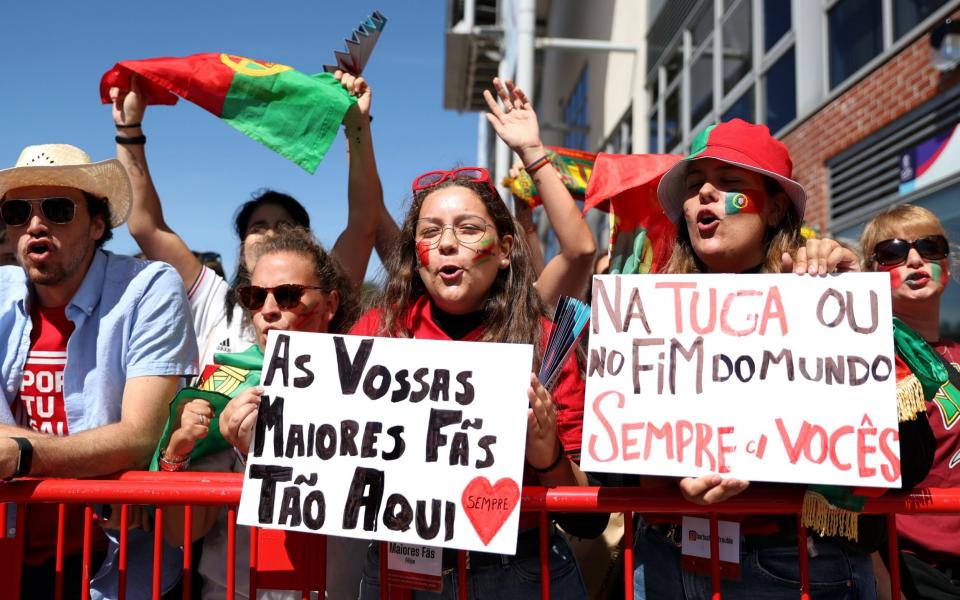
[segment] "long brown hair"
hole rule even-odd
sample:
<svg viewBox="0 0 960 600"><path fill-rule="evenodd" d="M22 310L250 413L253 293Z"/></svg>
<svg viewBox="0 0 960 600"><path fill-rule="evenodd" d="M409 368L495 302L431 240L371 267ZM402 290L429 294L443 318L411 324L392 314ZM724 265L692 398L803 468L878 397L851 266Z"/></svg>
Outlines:
<svg viewBox="0 0 960 600"><path fill-rule="evenodd" d="M378 303L382 313L381 334L397 337L409 337L412 333L405 328L405 318L416 301L427 292L419 275L414 236L415 227L423 202L429 194L446 187L458 186L473 191L483 203L491 217L499 238L509 235L513 237L508 267L499 271L481 308L485 326L481 341L533 344L535 351L535 367L539 367L542 330L541 319L544 315L544 308L534 284L536 278L524 236L517 234L519 228L498 194L483 183L460 180L448 180L436 186L415 193L401 228L395 252L386 261L387 283Z"/></svg>
<svg viewBox="0 0 960 600"><path fill-rule="evenodd" d="M788 208L777 226L768 228L763 240L764 258L760 272L765 273L781 273L781 259L784 252L793 255L803 243L801 232L802 219L792 202L788 200ZM676 274L705 273L709 271L696 255L692 246L687 228L681 220L677 227L677 236L671 257L662 272ZM784 191L778 183L768 177L764 177L766 192L771 197Z"/></svg>
<svg viewBox="0 0 960 600"><path fill-rule="evenodd" d="M298 226L288 225L280 225L275 234L256 245L257 260L269 254L287 252L306 257L313 266L317 280L325 293L336 290L339 297L338 307L328 326L328 333L347 333L359 314L359 305L354 288L339 264L316 240L310 231Z"/></svg>

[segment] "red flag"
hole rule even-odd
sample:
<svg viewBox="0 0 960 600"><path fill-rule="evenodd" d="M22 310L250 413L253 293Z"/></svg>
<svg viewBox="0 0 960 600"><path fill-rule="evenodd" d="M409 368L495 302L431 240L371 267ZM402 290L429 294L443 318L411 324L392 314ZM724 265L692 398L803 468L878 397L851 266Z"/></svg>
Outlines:
<svg viewBox="0 0 960 600"><path fill-rule="evenodd" d="M610 273L620 274L651 273L659 271L669 259L676 235L676 228L665 215L657 199L657 187L663 174L683 157L679 155L660 154L616 155L602 153L597 156L586 193L584 212L594 207L610 213L611 229L609 251L611 256Z"/></svg>

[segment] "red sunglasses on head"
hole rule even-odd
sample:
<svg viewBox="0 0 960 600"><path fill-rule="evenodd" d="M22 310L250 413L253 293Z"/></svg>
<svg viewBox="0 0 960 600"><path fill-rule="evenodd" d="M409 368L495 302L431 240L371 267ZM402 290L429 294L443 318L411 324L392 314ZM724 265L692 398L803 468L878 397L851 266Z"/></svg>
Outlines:
<svg viewBox="0 0 960 600"><path fill-rule="evenodd" d="M497 192L491 181L489 173L486 169L479 167L465 167L447 171L443 170L427 172L417 177L413 182L412 188L414 193L434 187L440 184L448 179L458 181L481 183L485 184L495 195Z"/></svg>

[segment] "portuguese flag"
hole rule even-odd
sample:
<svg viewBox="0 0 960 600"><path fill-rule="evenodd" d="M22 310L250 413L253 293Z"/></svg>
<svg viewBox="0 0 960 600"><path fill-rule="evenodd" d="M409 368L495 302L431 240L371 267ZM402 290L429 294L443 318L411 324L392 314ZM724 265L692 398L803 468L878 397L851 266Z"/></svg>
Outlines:
<svg viewBox="0 0 960 600"><path fill-rule="evenodd" d="M561 179L573 197L578 200L584 199L587 187L592 171L596 154L573 149L547 146L546 150L551 162L560 175ZM521 170L520 174L515 178L507 178L503 180L504 185L508 186L514 196L522 200L532 207L536 207L542 203L533 180L525 171Z"/></svg>
<svg viewBox="0 0 960 600"><path fill-rule="evenodd" d="M196 104L224 120L233 127L313 173L332 143L347 110L355 101L329 73L307 75L288 66L220 53L204 53L180 58L159 58L119 62L103 76L100 83L101 101L110 104L109 89L114 86L129 90L131 74L141 75L141 90L148 104L174 105L178 100L178 96Z"/></svg>

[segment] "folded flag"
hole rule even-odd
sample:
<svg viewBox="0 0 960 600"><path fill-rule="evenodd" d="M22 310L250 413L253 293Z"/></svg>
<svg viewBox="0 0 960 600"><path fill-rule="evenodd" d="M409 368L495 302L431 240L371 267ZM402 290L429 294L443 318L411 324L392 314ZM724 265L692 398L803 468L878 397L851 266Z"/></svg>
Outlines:
<svg viewBox="0 0 960 600"><path fill-rule="evenodd" d="M558 374L562 371L562 367L584 333L590 317L590 306L576 299L561 295L554 315L552 328L546 346L538 377L542 385L549 390L553 388Z"/></svg>
<svg viewBox="0 0 960 600"><path fill-rule="evenodd" d="M657 199L657 187L664 173L683 157L678 155L657 154L618 155L601 153L597 155L585 199L584 212L595 207L610 213L610 239L609 246L611 274L637 274L658 272L670 258L676 235L675 226L665 215Z"/></svg>
<svg viewBox="0 0 960 600"><path fill-rule="evenodd" d="M165 425L159 442L151 461L150 470L155 471L159 470L158 460L161 452L168 444L173 431L179 427L183 405L194 399L204 399L212 405L214 412L207 435L196 443L190 455L192 461L207 455L232 447L222 436L219 429L219 420L222 411L228 402L249 387L259 385L263 360L263 354L257 345L253 345L241 353L223 353L214 355L214 362L219 366L196 387L187 387L180 390L170 402L168 419Z"/></svg>
<svg viewBox="0 0 960 600"><path fill-rule="evenodd" d="M101 101L110 104L109 91L112 86L130 90L130 80L133 73L141 76L141 89L147 104L176 105L178 96L196 104L227 122L231 126L313 173L334 140L347 110L356 100L328 73L308 75L285 65L220 53L203 53L184 57L121 61L103 75L100 84Z"/></svg>
<svg viewBox="0 0 960 600"><path fill-rule="evenodd" d="M556 147L546 147L552 165L556 168L568 190L574 198L580 200L584 199L596 154L586 152L578 150ZM532 207L537 206L542 202L532 178L522 169L520 173L516 178L505 178L502 183L509 187L514 196L522 200Z"/></svg>

